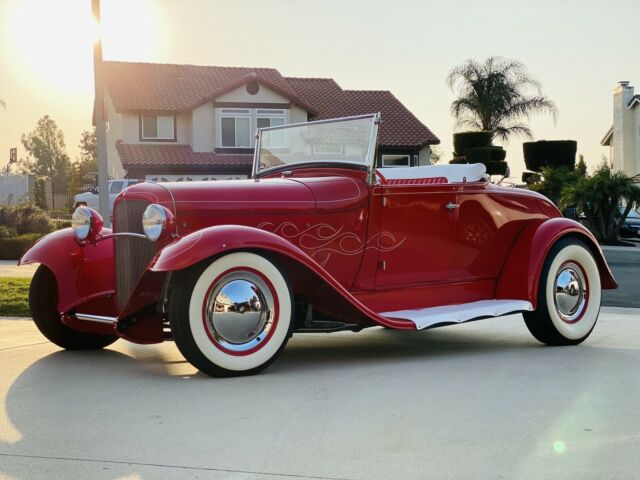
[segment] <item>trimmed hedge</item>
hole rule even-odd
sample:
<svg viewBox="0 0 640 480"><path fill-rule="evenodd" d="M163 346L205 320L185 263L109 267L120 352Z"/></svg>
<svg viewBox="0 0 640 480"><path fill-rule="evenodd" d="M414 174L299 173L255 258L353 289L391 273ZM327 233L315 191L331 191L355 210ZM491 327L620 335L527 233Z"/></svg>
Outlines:
<svg viewBox="0 0 640 480"><path fill-rule="evenodd" d="M502 147L496 146L491 146L489 147L480 147L467 149L464 155L469 162L470 163L485 163L491 161L504 161L506 157L506 151Z"/></svg>
<svg viewBox="0 0 640 480"><path fill-rule="evenodd" d="M577 142L573 140L562 140L550 141L542 140L540 141L523 143L523 150L525 163L528 170L540 173L545 166L554 167L565 166L571 170L575 170L577 146Z"/></svg>
<svg viewBox="0 0 640 480"><path fill-rule="evenodd" d="M38 233L31 233L29 234L24 234L9 238L4 238L0 239L0 260L18 260L42 235Z"/></svg>
<svg viewBox="0 0 640 480"><path fill-rule="evenodd" d="M16 231L18 235L32 233L46 234L52 231L53 229L48 213L35 205L27 204L14 206L6 204L0 204L0 224Z"/></svg>
<svg viewBox="0 0 640 480"><path fill-rule="evenodd" d="M459 156L464 155L468 149L482 147L487 147L491 146L492 138L492 131L471 131L469 132L465 132L455 133L453 136L454 149L456 153L453 155Z"/></svg>
<svg viewBox="0 0 640 480"><path fill-rule="evenodd" d="M507 162L503 161L492 161L485 163L485 165L487 170L487 174L492 175L506 176L508 168Z"/></svg>

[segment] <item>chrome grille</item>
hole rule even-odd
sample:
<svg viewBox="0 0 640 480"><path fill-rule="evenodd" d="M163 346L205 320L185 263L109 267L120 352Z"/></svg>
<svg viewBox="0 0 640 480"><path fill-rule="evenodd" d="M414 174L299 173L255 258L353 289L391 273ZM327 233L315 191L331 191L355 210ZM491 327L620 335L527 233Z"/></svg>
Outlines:
<svg viewBox="0 0 640 480"><path fill-rule="evenodd" d="M156 243L145 239L128 237L115 237L116 287L117 301L119 308L123 308L149 263L156 253ZM142 229L142 215L149 202L141 200L123 200L118 203L114 212L114 232L144 233Z"/></svg>

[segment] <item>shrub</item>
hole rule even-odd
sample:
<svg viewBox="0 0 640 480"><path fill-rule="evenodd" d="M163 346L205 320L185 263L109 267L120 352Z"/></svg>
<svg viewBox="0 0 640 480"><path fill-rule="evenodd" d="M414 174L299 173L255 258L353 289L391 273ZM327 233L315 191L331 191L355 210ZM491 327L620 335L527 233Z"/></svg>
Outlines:
<svg viewBox="0 0 640 480"><path fill-rule="evenodd" d="M640 205L640 189L634 184L633 179L623 172L613 172L605 161L596 170L593 175L581 177L577 182L562 189L561 200L561 208L576 207L578 213L583 213L586 219L586 223L600 242L607 244L616 244L620 230L631 209ZM618 210L620 204L627 204L622 213Z"/></svg>
<svg viewBox="0 0 640 480"><path fill-rule="evenodd" d="M54 230L58 230L68 228L72 227L71 226L71 220L56 218L51 220L52 226Z"/></svg>
<svg viewBox="0 0 640 480"><path fill-rule="evenodd" d="M467 150L471 148L483 147L487 147L491 146L493 132L489 131L471 131L469 132L454 133L453 137L454 149L456 153L453 155L464 155Z"/></svg>
<svg viewBox="0 0 640 480"><path fill-rule="evenodd" d="M527 142L523 143L524 160L528 170L537 172L541 172L544 167L556 167L565 166L571 170L575 169L577 146L577 142L572 140L565 140L549 141L543 140L535 142Z"/></svg>
<svg viewBox="0 0 640 480"><path fill-rule="evenodd" d="M485 164L487 170L487 174L494 175L507 176L508 166L507 162L503 161L490 161Z"/></svg>
<svg viewBox="0 0 640 480"><path fill-rule="evenodd" d="M24 234L9 238L0 239L0 260L18 260L42 235L38 233L32 233L28 234Z"/></svg>
<svg viewBox="0 0 640 480"><path fill-rule="evenodd" d="M0 225L0 239L15 237L17 234L16 230L12 227L8 227L4 225Z"/></svg>
<svg viewBox="0 0 640 480"><path fill-rule="evenodd" d="M0 224L10 228L14 228L17 234L35 233L44 234L48 233L54 229L47 212L32 204L19 205L15 206L3 204L0 207Z"/></svg>
<svg viewBox="0 0 640 480"><path fill-rule="evenodd" d="M506 157L506 152L502 147L496 146L491 146L487 147L476 147L467 149L464 156L455 157L450 163L454 164L475 163L480 163L484 164L489 175L500 175L505 176L508 168L508 164L504 161Z"/></svg>

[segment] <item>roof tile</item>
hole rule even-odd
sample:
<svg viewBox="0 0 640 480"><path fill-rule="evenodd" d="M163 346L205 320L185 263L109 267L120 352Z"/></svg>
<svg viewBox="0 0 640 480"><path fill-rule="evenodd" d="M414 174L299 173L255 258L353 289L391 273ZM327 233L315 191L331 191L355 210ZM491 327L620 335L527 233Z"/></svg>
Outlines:
<svg viewBox="0 0 640 480"><path fill-rule="evenodd" d="M116 149L125 169L134 166L160 165L183 166L188 165L239 166L245 167L253 165L253 154L223 154L211 152L194 152L189 145L137 144L128 144L121 141L116 141Z"/></svg>

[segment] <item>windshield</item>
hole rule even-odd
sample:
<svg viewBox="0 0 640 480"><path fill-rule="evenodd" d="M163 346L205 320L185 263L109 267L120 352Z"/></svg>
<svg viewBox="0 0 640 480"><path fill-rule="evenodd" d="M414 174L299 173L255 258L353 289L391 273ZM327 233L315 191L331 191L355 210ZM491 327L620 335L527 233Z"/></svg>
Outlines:
<svg viewBox="0 0 640 480"><path fill-rule="evenodd" d="M640 219L640 214L638 211L631 209L628 214L626 218ZM619 207L618 209L621 215L622 214L623 214L625 210L625 207Z"/></svg>
<svg viewBox="0 0 640 480"><path fill-rule="evenodd" d="M355 164L367 166L372 163L375 146L375 138L378 114L282 126L260 129L258 144L254 161L254 174L272 168L287 165L323 162Z"/></svg>

